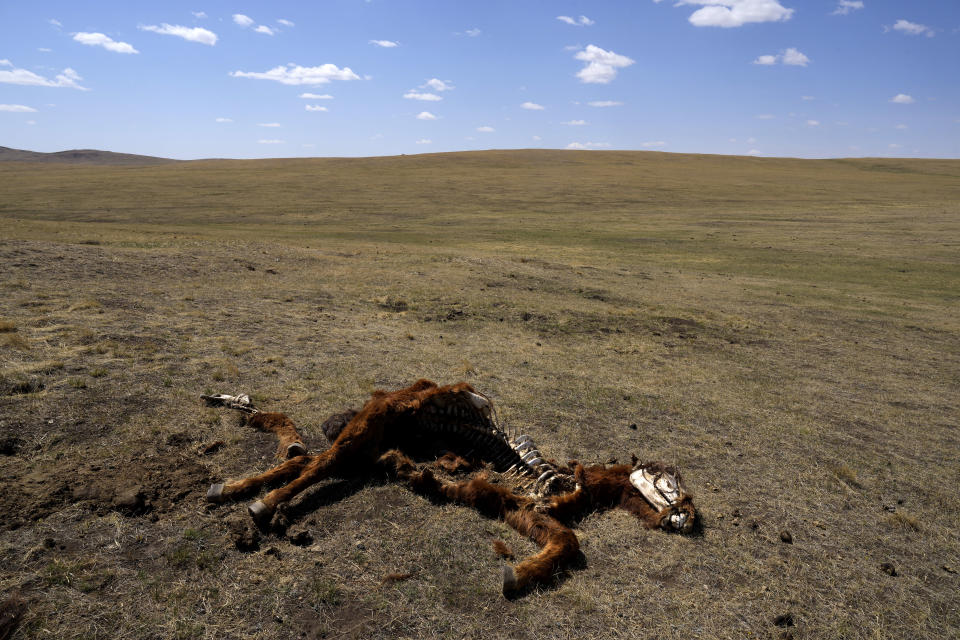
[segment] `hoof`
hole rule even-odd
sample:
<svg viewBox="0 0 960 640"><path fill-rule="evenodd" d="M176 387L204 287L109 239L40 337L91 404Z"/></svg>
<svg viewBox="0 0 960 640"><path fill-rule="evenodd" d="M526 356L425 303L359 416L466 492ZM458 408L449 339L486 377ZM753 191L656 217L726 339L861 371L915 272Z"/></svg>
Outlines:
<svg viewBox="0 0 960 640"><path fill-rule="evenodd" d="M206 499L208 502L219 503L223 502L224 498L223 497L224 483L219 483L217 484L212 484L206 494Z"/></svg>
<svg viewBox="0 0 960 640"><path fill-rule="evenodd" d="M300 442L296 442L287 446L287 458L292 458L307 454L306 448L304 444Z"/></svg>
<svg viewBox="0 0 960 640"><path fill-rule="evenodd" d="M505 596L509 596L516 593L518 589L517 581L515 573L512 567L504 564L502 574L503 584L502 591Z"/></svg>
<svg viewBox="0 0 960 640"><path fill-rule="evenodd" d="M254 521L259 524L266 524L271 518L273 514L272 510L269 509L266 504L259 500L252 503L248 506L248 512Z"/></svg>

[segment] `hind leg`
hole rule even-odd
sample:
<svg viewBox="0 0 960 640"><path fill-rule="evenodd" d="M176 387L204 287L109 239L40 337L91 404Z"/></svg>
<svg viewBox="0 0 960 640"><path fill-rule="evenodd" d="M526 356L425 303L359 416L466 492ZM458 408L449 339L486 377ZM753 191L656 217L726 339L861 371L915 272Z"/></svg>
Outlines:
<svg viewBox="0 0 960 640"><path fill-rule="evenodd" d="M248 511L257 523L267 523L280 504L288 502L304 490L316 483L331 477L355 476L369 466L369 461L363 455L354 455L346 448L336 445L318 455L295 458L287 463L306 459L306 463L292 481L270 492L261 499L256 501L248 506Z"/></svg>
<svg viewBox="0 0 960 640"><path fill-rule="evenodd" d="M299 476L311 460L311 456L297 456L263 473L234 482L214 484L210 487L206 495L207 500L211 502L220 503L255 492L265 485L282 481L289 481Z"/></svg>
<svg viewBox="0 0 960 640"><path fill-rule="evenodd" d="M574 561L579 555L579 542L572 530L551 516L534 510L535 503L528 498L516 495L502 487L491 484L482 477L462 482L444 482L436 478L430 470L410 473L408 482L417 491L431 496L444 498L476 508L485 515L502 519L521 534L531 539L541 547L541 551L513 567L505 566L503 573L503 592L505 596L514 596L536 585L547 583Z"/></svg>

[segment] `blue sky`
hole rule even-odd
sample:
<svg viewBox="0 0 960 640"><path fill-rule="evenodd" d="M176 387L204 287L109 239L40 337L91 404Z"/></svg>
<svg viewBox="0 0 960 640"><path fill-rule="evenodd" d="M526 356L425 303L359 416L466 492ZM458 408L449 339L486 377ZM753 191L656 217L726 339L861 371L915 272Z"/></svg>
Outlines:
<svg viewBox="0 0 960 640"><path fill-rule="evenodd" d="M189 159L211 157L366 156L497 148L588 148L808 157L884 156L960 158L960 3L953 0L638 0L614 2L336 0L304 2L72 2L0 2L0 145L42 151L89 148Z"/></svg>

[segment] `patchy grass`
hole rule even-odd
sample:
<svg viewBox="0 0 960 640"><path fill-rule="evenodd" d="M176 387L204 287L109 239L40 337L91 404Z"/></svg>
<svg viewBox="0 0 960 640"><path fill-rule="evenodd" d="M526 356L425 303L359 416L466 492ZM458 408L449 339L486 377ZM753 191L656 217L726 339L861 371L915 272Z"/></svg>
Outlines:
<svg viewBox="0 0 960 640"><path fill-rule="evenodd" d="M635 153L519 151L365 159L195 162L142 167L0 164L0 263L3 267L0 352L0 593L20 592L29 606L16 637L505 637L875 638L941 638L960 628L957 606L960 512L956 390L960 384L960 260L960 162L871 160L809 161ZM595 462L638 455L679 464L703 514L703 534L689 538L644 531L623 512L592 515L577 528L586 562L556 584L516 601L502 600L492 538L504 541L522 558L536 549L503 525L456 506L436 506L392 484L323 485L310 492L299 545L268 533L242 551L236 545L248 521L243 502L208 509L203 496L209 483L262 472L276 461L273 438L239 427L235 415L201 406L199 393L250 393L258 407L287 411L315 451L324 445L319 426L332 412L360 404L372 389L404 386L420 376L446 382L465 379L495 400L501 419L531 434L547 456Z"/></svg>

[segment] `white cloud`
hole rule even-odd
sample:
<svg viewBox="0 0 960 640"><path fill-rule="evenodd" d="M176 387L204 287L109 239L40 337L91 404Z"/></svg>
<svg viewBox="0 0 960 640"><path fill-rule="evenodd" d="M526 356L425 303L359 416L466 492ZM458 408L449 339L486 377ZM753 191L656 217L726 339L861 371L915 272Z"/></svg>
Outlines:
<svg viewBox="0 0 960 640"><path fill-rule="evenodd" d="M521 108L528 110L543 110L546 108L539 104L527 101L521 104Z"/></svg>
<svg viewBox="0 0 960 640"><path fill-rule="evenodd" d="M305 110L311 112L324 112L329 111L327 107L320 105L311 105L307 104L309 105L305 105Z"/></svg>
<svg viewBox="0 0 960 640"><path fill-rule="evenodd" d="M907 130L909 127L907 125L903 124L899 124L894 127L898 130Z"/></svg>
<svg viewBox="0 0 960 640"><path fill-rule="evenodd" d="M203 19L207 18L207 14L203 11L198 11L200 12L191 12L194 17L198 19Z"/></svg>
<svg viewBox="0 0 960 640"><path fill-rule="evenodd" d="M916 101L913 97L907 94L901 94L898 94L889 101L896 104L912 104Z"/></svg>
<svg viewBox="0 0 960 640"><path fill-rule="evenodd" d="M273 128L277 128L283 126L279 123L274 122L272 123L258 123L258 126L263 127Z"/></svg>
<svg viewBox="0 0 960 640"><path fill-rule="evenodd" d="M28 125L36 125L36 121L34 120L27 120L26 123Z"/></svg>
<svg viewBox="0 0 960 640"><path fill-rule="evenodd" d="M73 35L73 40L85 45L92 46L100 46L110 51L127 54L135 54L140 53L133 46L127 43L115 41L108 36L102 33L96 33L80 32Z"/></svg>
<svg viewBox="0 0 960 640"><path fill-rule="evenodd" d="M738 27L748 23L776 22L789 20L795 10L783 7L778 0L679 0L675 6L690 5L705 5L690 15L689 22L695 26L703 27L710 26L727 28Z"/></svg>
<svg viewBox="0 0 960 640"><path fill-rule="evenodd" d="M794 48L789 48L779 54L774 55L769 54L758 56L753 62L753 64L765 66L775 65L780 62L785 65L798 66L806 66L811 61L805 54Z"/></svg>
<svg viewBox="0 0 960 640"><path fill-rule="evenodd" d="M746 155L753 156L761 156L762 152L756 149L752 149L748 151Z"/></svg>
<svg viewBox="0 0 960 640"><path fill-rule="evenodd" d="M556 17L556 19L570 25L575 26L589 26L595 24L595 22L587 17L582 15L576 19L569 16L562 15Z"/></svg>
<svg viewBox="0 0 960 640"><path fill-rule="evenodd" d="M476 131L483 133L491 133L495 131L494 127L488 126L481 126L476 128Z"/></svg>
<svg viewBox="0 0 960 640"><path fill-rule="evenodd" d="M272 36L276 34L276 30L270 28L270 27L263 25L259 25L253 30L257 33L259 33Z"/></svg>
<svg viewBox="0 0 960 640"><path fill-rule="evenodd" d="M235 24L245 28L253 25L255 21L251 18L243 14L233 14L232 18Z"/></svg>
<svg viewBox="0 0 960 640"><path fill-rule="evenodd" d="M566 146L566 149L575 150L600 149L612 147L609 143L603 142L588 142L584 143L576 142L572 142Z"/></svg>
<svg viewBox="0 0 960 640"><path fill-rule="evenodd" d="M832 15L847 15L852 11L864 8L864 2L861 0L839 0L838 6Z"/></svg>
<svg viewBox="0 0 960 640"><path fill-rule="evenodd" d="M25 105L13 104L0 104L0 112L30 113L38 111L36 109Z"/></svg>
<svg viewBox="0 0 960 640"><path fill-rule="evenodd" d="M48 23L54 26L59 28L62 27L62 23L56 19L50 19L49 18Z"/></svg>
<svg viewBox="0 0 960 640"><path fill-rule="evenodd" d="M260 144L283 144L284 142L283 140L277 139L262 139L258 140L259 145Z"/></svg>
<svg viewBox="0 0 960 640"><path fill-rule="evenodd" d="M605 107L609 107L622 106L624 103L620 101L607 100L605 101L591 101L586 104L592 107L598 107L602 108Z"/></svg>
<svg viewBox="0 0 960 640"><path fill-rule="evenodd" d="M482 34L481 30L477 28L473 28L465 31L465 34L470 37L476 37Z"/></svg>
<svg viewBox="0 0 960 640"><path fill-rule="evenodd" d="M667 143L664 141L651 141L647 142L644 142L640 145L644 148L660 148L666 146Z"/></svg>
<svg viewBox="0 0 960 640"><path fill-rule="evenodd" d="M298 96L303 99L328 100L333 99L333 96L328 94L303 93Z"/></svg>
<svg viewBox="0 0 960 640"><path fill-rule="evenodd" d="M234 121L230 118L222 117L217 117L214 122L221 123L230 123Z"/></svg>
<svg viewBox="0 0 960 640"><path fill-rule="evenodd" d="M750 137L745 141L749 144L754 144L757 142L756 138L752 137Z"/></svg>
<svg viewBox="0 0 960 640"><path fill-rule="evenodd" d="M887 146L892 149L897 149L902 148L902 145L896 143L892 143Z"/></svg>
<svg viewBox="0 0 960 640"><path fill-rule="evenodd" d="M816 120L810 119L806 121L807 126L814 127L819 126L820 122Z"/></svg>
<svg viewBox="0 0 960 640"><path fill-rule="evenodd" d="M216 34L206 29L198 27L191 28L179 25L171 25L163 23L159 26L153 25L139 26L141 30L153 32L160 34L177 36L186 40L211 46L215 45L218 39Z"/></svg>
<svg viewBox="0 0 960 640"><path fill-rule="evenodd" d="M419 145L424 145L431 144L433 140L427 139L420 139L415 142L415 143Z"/></svg>
<svg viewBox="0 0 960 640"><path fill-rule="evenodd" d="M424 101L439 101L443 99L442 97L431 93L418 92L414 90L410 90L402 96L406 99L410 99Z"/></svg>
<svg viewBox="0 0 960 640"><path fill-rule="evenodd" d="M422 120L436 120L437 116L427 111L421 111L416 117L417 119Z"/></svg>
<svg viewBox="0 0 960 640"><path fill-rule="evenodd" d="M285 19L277 19L276 22L287 27L294 27L295 23L289 20Z"/></svg>
<svg viewBox="0 0 960 640"><path fill-rule="evenodd" d="M436 91L440 92L452 90L456 87L446 81L441 80L437 78L431 78L424 83L420 88L430 88Z"/></svg>
<svg viewBox="0 0 960 640"><path fill-rule="evenodd" d="M923 24L913 23L903 19L899 19L892 27L893 30L900 31L909 35L925 35L928 37L935 37L935 31L931 28ZM888 30L890 28L884 28Z"/></svg>
<svg viewBox="0 0 960 640"><path fill-rule="evenodd" d="M398 42L387 40L369 40L369 44L384 48L393 48L399 46Z"/></svg>
<svg viewBox="0 0 960 640"><path fill-rule="evenodd" d="M568 121L559 123L561 124L571 126L583 126L588 124L588 122L584 120L572 120Z"/></svg>
<svg viewBox="0 0 960 640"><path fill-rule="evenodd" d="M340 68L333 64L329 63L315 67L304 67L290 63L285 66L278 66L265 72L252 72L238 71L230 72L229 76L276 81L288 85L311 85L324 84L334 80L340 80L344 81L361 79L348 67Z"/></svg>
<svg viewBox="0 0 960 640"><path fill-rule="evenodd" d="M776 118L773 114L759 114L755 116L756 119L767 120L771 120Z"/></svg>
<svg viewBox="0 0 960 640"><path fill-rule="evenodd" d="M804 95L805 96L801 96L801 99L805 101L811 101L815 100L815 97L814 96Z"/></svg>
<svg viewBox="0 0 960 640"><path fill-rule="evenodd" d="M625 56L608 51L591 44L576 54L574 58L589 63L575 75L584 83L598 83L605 84L610 82L616 77L617 69L632 65L635 61Z"/></svg>
<svg viewBox="0 0 960 640"><path fill-rule="evenodd" d="M43 52L48 53L53 51L52 49L44 47L39 47L37 50L41 52Z"/></svg>
<svg viewBox="0 0 960 640"><path fill-rule="evenodd" d="M85 91L89 89L77 84L82 78L71 68L66 68L52 80L25 69L16 68L9 60L0 60L0 66L6 66L13 67L9 70L0 70L0 83L30 86L61 87L72 88Z"/></svg>
<svg viewBox="0 0 960 640"><path fill-rule="evenodd" d="M783 54L783 64L795 66L805 66L811 61L805 54L794 48L788 48Z"/></svg>

